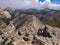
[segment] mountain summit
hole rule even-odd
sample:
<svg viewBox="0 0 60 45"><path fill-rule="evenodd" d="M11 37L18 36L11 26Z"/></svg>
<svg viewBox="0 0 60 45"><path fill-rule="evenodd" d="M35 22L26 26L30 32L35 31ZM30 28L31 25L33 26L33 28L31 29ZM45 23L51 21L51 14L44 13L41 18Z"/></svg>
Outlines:
<svg viewBox="0 0 60 45"><path fill-rule="evenodd" d="M60 45L60 28L53 27L48 25L43 24L35 15L33 15L21 14L17 13L17 15L14 15L14 18L12 15L11 16L9 12L2 9L0 9L0 45ZM12 20L11 17L13 17L13 18ZM12 11L12 13L13 13L13 12Z"/></svg>

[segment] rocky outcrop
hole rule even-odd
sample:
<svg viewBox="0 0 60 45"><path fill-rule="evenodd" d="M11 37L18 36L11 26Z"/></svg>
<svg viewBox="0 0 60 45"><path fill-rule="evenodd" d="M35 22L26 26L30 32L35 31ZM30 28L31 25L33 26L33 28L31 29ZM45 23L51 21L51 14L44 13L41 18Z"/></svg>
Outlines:
<svg viewBox="0 0 60 45"><path fill-rule="evenodd" d="M4 11L4 10L0 8L0 45L60 45L60 28L53 27L48 25L44 25L36 16L32 15L23 15L25 16L19 15L14 18L15 19L9 20L11 19L11 15L6 11Z"/></svg>
<svg viewBox="0 0 60 45"><path fill-rule="evenodd" d="M10 25L10 22L11 16L8 11L4 11L4 10L0 8L0 45L8 45L4 43L6 43L12 41L8 38L9 36L8 32L9 33L12 34L9 32L13 31L13 27L14 26ZM11 29L11 30L10 31L10 29Z"/></svg>
<svg viewBox="0 0 60 45"><path fill-rule="evenodd" d="M60 29L58 28L47 25L44 25L41 21L40 23L39 19L32 15L28 15L30 16L25 16L27 17L23 18L24 19L21 24L23 26L20 26L17 30L17 35L21 37L17 37L21 39L19 40L20 39L15 40L13 44L16 45L20 45L18 44L25 45L57 45L58 44L59 45L59 40L60 40L58 36L59 36L59 34ZM58 34L54 34L57 32ZM55 31L55 32L54 33L54 31Z"/></svg>

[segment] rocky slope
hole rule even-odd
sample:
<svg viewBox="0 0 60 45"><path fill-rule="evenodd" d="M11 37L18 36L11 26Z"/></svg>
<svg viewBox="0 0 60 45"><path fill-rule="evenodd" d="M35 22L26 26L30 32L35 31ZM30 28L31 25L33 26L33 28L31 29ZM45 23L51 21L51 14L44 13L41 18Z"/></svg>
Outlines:
<svg viewBox="0 0 60 45"><path fill-rule="evenodd" d="M22 15L24 16L20 15L18 17L18 15L11 20L12 17L11 16L8 11L5 10L4 12L4 10L0 8L0 45L60 45L60 29L58 28L47 25L45 25L34 15Z"/></svg>

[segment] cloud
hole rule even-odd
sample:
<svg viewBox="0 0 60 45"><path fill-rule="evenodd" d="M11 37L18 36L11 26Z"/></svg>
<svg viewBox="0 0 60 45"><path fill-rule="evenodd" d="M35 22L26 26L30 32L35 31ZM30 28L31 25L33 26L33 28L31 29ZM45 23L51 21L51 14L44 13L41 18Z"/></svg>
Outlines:
<svg viewBox="0 0 60 45"><path fill-rule="evenodd" d="M38 0L0 0L1 3L0 4L2 7L7 7L20 8L39 8L36 6L40 5L38 4Z"/></svg>
<svg viewBox="0 0 60 45"><path fill-rule="evenodd" d="M52 9L60 10L60 4L53 4L53 3L48 6L48 7Z"/></svg>
<svg viewBox="0 0 60 45"><path fill-rule="evenodd" d="M42 4L42 2L39 3L44 5L41 5L45 7L44 8L46 7L51 9L60 10L60 4L51 3L51 0L45 0Z"/></svg>
<svg viewBox="0 0 60 45"><path fill-rule="evenodd" d="M21 8L25 9L30 8L42 9L46 7L53 9L59 9L60 8L60 4L57 4L51 3L51 0L46 0L43 2L40 1L39 3L39 0L0 0L0 6L7 8L6 7L18 8L22 9Z"/></svg>

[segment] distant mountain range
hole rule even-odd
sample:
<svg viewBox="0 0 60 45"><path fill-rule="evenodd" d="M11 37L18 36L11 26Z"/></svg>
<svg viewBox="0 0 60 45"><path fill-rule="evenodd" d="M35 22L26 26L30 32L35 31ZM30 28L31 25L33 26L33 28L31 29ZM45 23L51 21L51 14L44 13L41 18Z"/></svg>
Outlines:
<svg viewBox="0 0 60 45"><path fill-rule="evenodd" d="M60 10L55 10L47 8L41 10L35 9L30 8L32 9L13 9L15 10L8 8L4 9L8 11L9 11L12 17L13 20L16 16L27 14L25 15L33 15L37 16L40 20L46 24L47 22L47 24L51 24L51 25L60 27Z"/></svg>

